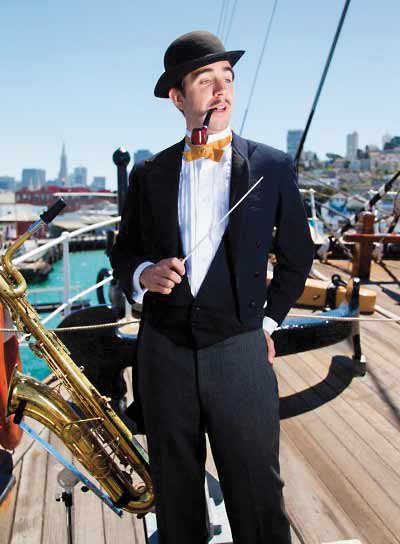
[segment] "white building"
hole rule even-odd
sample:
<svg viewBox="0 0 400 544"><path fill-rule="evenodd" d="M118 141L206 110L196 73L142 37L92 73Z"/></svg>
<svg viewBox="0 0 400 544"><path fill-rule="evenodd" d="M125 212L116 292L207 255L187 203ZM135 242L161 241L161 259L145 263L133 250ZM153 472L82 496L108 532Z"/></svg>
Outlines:
<svg viewBox="0 0 400 544"><path fill-rule="evenodd" d="M357 155L357 150L359 147L359 137L357 132L353 132L353 133L347 135L346 144L346 157L349 159L356 159Z"/></svg>
<svg viewBox="0 0 400 544"><path fill-rule="evenodd" d="M87 186L87 168L85 167L78 167L74 168L72 185L76 187L79 186L79 187L83 187Z"/></svg>
<svg viewBox="0 0 400 544"><path fill-rule="evenodd" d="M293 158L295 157L302 137L303 131L301 130L288 130L287 135L287 153L291 155Z"/></svg>
<svg viewBox="0 0 400 544"><path fill-rule="evenodd" d="M386 143L390 142L392 138L392 135L385 133L382 138L382 149L384 149Z"/></svg>
<svg viewBox="0 0 400 544"><path fill-rule="evenodd" d="M94 191L98 191L105 190L106 188L106 178L102 176L94 176L93 179L93 181L91 185L91 189Z"/></svg>
<svg viewBox="0 0 400 544"><path fill-rule="evenodd" d="M15 178L8 176L0 176L0 191L9 191L14 192L16 189L16 183Z"/></svg>
<svg viewBox="0 0 400 544"><path fill-rule="evenodd" d="M22 187L31 190L37 190L45 186L46 182L46 174L45 170L41 169L34 169L30 168L28 169L26 168L22 170Z"/></svg>

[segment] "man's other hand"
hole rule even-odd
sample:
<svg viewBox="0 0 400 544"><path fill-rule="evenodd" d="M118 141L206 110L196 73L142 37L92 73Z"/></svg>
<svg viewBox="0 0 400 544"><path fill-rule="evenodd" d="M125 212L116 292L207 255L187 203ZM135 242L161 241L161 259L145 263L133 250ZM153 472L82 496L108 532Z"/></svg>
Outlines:
<svg viewBox="0 0 400 544"><path fill-rule="evenodd" d="M149 290L149 291L161 293L167 295L171 293L176 284L179 284L182 280L181 276L185 275L185 267L181 260L175 257L173 258L163 259L156 264L147 266L141 274L139 280L141 285Z"/></svg>
<svg viewBox="0 0 400 544"><path fill-rule="evenodd" d="M273 365L273 359L276 355L275 351L274 342L270 335L267 331L263 329L267 344L268 358L268 362Z"/></svg>

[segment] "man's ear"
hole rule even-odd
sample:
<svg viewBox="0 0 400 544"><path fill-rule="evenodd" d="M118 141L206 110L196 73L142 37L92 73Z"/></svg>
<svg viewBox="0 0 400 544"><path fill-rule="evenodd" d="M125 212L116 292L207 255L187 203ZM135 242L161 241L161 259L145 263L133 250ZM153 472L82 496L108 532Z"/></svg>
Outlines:
<svg viewBox="0 0 400 544"><path fill-rule="evenodd" d="M173 87L169 91L169 97L173 102L176 107L182 112L183 112L183 97L181 92L177 89Z"/></svg>

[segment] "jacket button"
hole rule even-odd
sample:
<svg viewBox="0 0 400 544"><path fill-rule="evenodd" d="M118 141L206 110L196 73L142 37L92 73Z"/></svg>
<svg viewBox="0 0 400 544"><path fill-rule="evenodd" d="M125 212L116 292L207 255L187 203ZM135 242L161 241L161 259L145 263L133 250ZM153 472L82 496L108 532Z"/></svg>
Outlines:
<svg viewBox="0 0 400 544"><path fill-rule="evenodd" d="M262 242L261 240L257 240L256 243L256 247L259 248L261 246Z"/></svg>
<svg viewBox="0 0 400 544"><path fill-rule="evenodd" d="M254 277L257 278L260 276L261 272L260 271L256 271L254 274Z"/></svg>
<svg viewBox="0 0 400 544"><path fill-rule="evenodd" d="M251 300L249 304L250 309L251 308L254 308L256 306L256 302L253 300Z"/></svg>

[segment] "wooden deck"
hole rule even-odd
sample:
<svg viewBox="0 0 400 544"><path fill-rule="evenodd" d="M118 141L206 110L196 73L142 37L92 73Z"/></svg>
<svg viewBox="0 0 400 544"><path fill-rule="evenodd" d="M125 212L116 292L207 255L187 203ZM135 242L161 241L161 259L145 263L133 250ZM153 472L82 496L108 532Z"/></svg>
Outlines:
<svg viewBox="0 0 400 544"><path fill-rule="evenodd" d="M367 374L363 377L353 377L351 371L351 348L346 342L318 350L276 359L274 367L278 377L281 401L281 475L285 482L284 492L287 510L292 524L293 543L318 544L355 539L364 544L400 544L400 406L399 323L367 323L361 325L362 348L367 360ZM14 472L17 482L5 503L0 508L0 544L49 544L66 542L64 506L53 498L58 490L56 478L60 466L37 445L30 445L30 438L24 437L23 443L14 454ZM75 489L74 522L76 543L141 544L145 542L143 522L125 514L121 520L91 494ZM380 266L373 264L371 288L377 291L377 306L383 310L400 316L400 261L386 262L387 272ZM350 268L347 262L334 261L329 265L315 264L316 268L327 276L339 272L347 279ZM206 468L213 477L218 478L210 451ZM65 451L57 438L50 437L51 441ZM49 438L49 432L44 428L42 436ZM381 313L376 312L372 317L382 317Z"/></svg>

